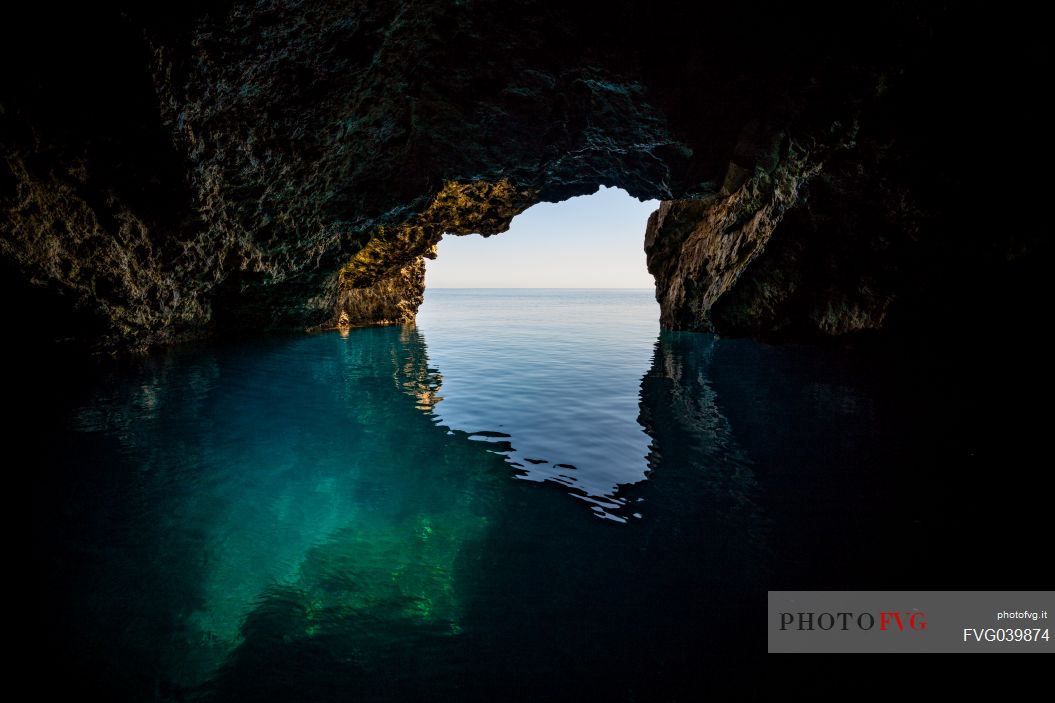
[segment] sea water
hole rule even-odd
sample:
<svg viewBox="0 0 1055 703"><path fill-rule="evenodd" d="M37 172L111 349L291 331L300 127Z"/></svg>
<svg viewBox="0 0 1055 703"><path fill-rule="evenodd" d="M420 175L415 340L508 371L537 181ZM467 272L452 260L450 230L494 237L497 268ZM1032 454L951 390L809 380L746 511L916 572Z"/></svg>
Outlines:
<svg viewBox="0 0 1055 703"><path fill-rule="evenodd" d="M660 330L652 290L429 290L416 326L367 328L182 347L129 363L105 365L46 402L52 414L39 433L40 462L34 484L34 547L41 618L36 643L62 674L57 681L85 692L104 691L111 700L497 700L551 698L642 700L659 693L690 700L751 670L761 653L766 588L881 583L866 553L918 527L926 512L906 505L891 509L885 486L925 460L907 428L915 422L885 387L839 353Z"/></svg>

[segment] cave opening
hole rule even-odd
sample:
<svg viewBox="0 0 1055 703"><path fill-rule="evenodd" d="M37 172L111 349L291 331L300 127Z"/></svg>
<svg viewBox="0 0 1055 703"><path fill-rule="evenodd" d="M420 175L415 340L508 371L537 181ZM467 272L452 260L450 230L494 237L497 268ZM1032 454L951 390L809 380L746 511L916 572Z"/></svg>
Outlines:
<svg viewBox="0 0 1055 703"><path fill-rule="evenodd" d="M642 243L648 216L659 206L656 200L640 201L619 188L601 186L595 194L576 197L557 203L540 202L515 217L507 231L497 235L465 234L446 234L438 246L437 257L426 264L426 289L461 288L496 289L521 288L576 289L652 289L655 281L647 271Z"/></svg>

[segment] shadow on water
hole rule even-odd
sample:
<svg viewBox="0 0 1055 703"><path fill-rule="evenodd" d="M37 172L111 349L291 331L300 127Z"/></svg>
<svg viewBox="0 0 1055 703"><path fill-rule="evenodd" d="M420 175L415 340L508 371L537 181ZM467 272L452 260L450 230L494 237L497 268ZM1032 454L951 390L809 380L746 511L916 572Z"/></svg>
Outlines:
<svg viewBox="0 0 1055 703"><path fill-rule="evenodd" d="M91 364L70 366L59 358L40 364L38 399L26 398L26 430L40 452L33 476L33 530L38 602L42 620L36 636L39 653L58 664L58 673L44 686L75 689L86 695L95 693L119 700L142 700L162 692L168 675L170 644L187 635L181 616L202 606L202 532L191 526L176 532L170 529L194 488L180 481L170 467L171 447L141 429L153 422L159 401L175 398L174 407L194 406L194 386L200 374L210 375L212 365L205 359L189 377L173 378L173 357L162 357L140 365L130 381L125 370L103 369ZM106 431L89 431L92 422L105 423ZM178 447L193 462L193 447Z"/></svg>
<svg viewBox="0 0 1055 703"><path fill-rule="evenodd" d="M1046 450L1045 415L1023 398L1046 398L1052 383L1035 346L1017 346L1012 341L985 336L923 350L875 349L859 354L842 350L760 344L746 340L723 340L715 346L711 369L712 383L739 444L750 449L761 501L772 524L772 589L1001 589L1051 586L1050 565L1038 559L1033 535L1044 534L1051 479L1036 469L1038 452Z"/></svg>

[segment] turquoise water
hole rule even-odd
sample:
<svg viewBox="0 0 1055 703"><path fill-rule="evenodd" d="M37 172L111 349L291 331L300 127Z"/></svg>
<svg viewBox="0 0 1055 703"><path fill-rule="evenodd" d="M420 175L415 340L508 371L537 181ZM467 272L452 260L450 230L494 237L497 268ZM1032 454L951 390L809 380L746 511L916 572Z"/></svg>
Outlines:
<svg viewBox="0 0 1055 703"><path fill-rule="evenodd" d="M948 564L933 555L954 541L933 501L892 501L890 485L907 486L917 496L944 484L944 475L930 469L949 446L935 448L934 395L913 381L895 385L836 352L771 346L698 334L660 332L651 291L429 290L416 328L386 327L185 347L137 361L72 370L53 366L37 407L27 406L41 452L34 483L34 545L40 618L36 647L62 672L47 686L102 692L111 700L500 700L525 699L698 700L701 691L754 689L762 654L766 589L938 581Z"/></svg>

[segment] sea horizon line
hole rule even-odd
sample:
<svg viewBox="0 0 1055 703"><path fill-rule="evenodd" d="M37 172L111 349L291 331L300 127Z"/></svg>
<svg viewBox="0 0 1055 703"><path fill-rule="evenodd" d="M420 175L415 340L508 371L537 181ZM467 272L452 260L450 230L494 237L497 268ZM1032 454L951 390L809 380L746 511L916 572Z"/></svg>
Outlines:
<svg viewBox="0 0 1055 703"><path fill-rule="evenodd" d="M426 285L425 290L538 290L654 290L654 287L585 287L563 286L548 286L544 287L540 286L534 287L514 286L430 286Z"/></svg>

